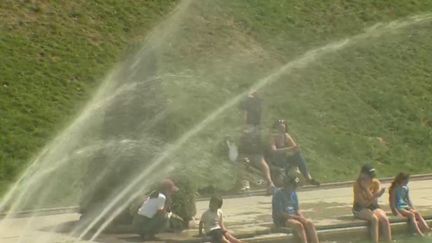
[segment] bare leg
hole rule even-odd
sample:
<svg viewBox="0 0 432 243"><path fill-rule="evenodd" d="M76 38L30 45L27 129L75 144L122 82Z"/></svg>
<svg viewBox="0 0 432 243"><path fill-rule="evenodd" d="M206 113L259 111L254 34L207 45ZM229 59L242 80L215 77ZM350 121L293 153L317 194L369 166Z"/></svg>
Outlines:
<svg viewBox="0 0 432 243"><path fill-rule="evenodd" d="M415 210L411 210L414 214L420 228L423 233L426 233L431 231L431 229L428 224L421 215L420 213Z"/></svg>
<svg viewBox="0 0 432 243"><path fill-rule="evenodd" d="M357 217L361 219L367 220L370 224L370 233L372 242L377 243L379 242L379 231L378 218L371 210L367 209L363 209L358 213Z"/></svg>
<svg viewBox="0 0 432 243"><path fill-rule="evenodd" d="M266 180L269 187L274 187L274 184L271 178L270 168L269 168L268 164L264 158L262 156L260 163L261 170Z"/></svg>
<svg viewBox="0 0 432 243"><path fill-rule="evenodd" d="M410 210L402 209L398 211L401 213L402 217L403 216L407 218L408 218L410 226L411 226L418 235L423 236L424 236L421 230L420 229L416 219L415 213L411 212Z"/></svg>
<svg viewBox="0 0 432 243"><path fill-rule="evenodd" d="M385 212L381 209L375 209L373 212L374 214L378 219L381 225L384 240L388 242L391 242L392 240L391 232L391 228L389 220Z"/></svg>
<svg viewBox="0 0 432 243"><path fill-rule="evenodd" d="M222 243L230 243L230 242L224 235L222 238Z"/></svg>
<svg viewBox="0 0 432 243"><path fill-rule="evenodd" d="M303 218L301 221L306 230L308 239L309 239L309 242L314 243L319 243L318 235L314 224L313 223L310 219Z"/></svg>
<svg viewBox="0 0 432 243"><path fill-rule="evenodd" d="M300 221L293 219L288 219L286 222L286 226L287 226L293 229L296 233L300 239L301 242L303 243L307 243L307 238L304 226L303 225Z"/></svg>
<svg viewBox="0 0 432 243"><path fill-rule="evenodd" d="M231 233L227 232L224 234L224 235L229 242L232 243L241 243L242 241L234 237Z"/></svg>

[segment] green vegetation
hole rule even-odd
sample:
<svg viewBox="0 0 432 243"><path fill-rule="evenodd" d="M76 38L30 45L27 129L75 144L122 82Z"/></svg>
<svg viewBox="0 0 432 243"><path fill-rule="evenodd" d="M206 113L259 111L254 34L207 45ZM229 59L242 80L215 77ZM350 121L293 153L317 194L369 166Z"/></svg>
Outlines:
<svg viewBox="0 0 432 243"><path fill-rule="evenodd" d="M77 1L0 1L0 8L0 130L0 191L16 178L17 174L36 153L71 120L88 99L106 73L121 57L128 47L133 47L139 44L146 32L152 28L176 3L175 1L92 1L81 0Z"/></svg>
<svg viewBox="0 0 432 243"><path fill-rule="evenodd" d="M268 128L274 119L288 118L291 132L301 145L313 173L323 181L352 180L363 162L371 162L377 166L381 175L390 176L401 170L417 173L431 172L432 93L432 57L429 51L432 47L431 21L374 38L362 41L338 52L327 55L308 66L285 75L261 91L265 104L265 123ZM131 50L140 45L149 29L159 22L175 5L176 1L73 1L69 2L43 1L0 2L1 27L0 32L0 178L2 189L16 178L17 174L37 151L71 120L88 99L108 70ZM168 117L159 129L170 142L180 136L233 96L248 89L256 81L269 75L278 67L297 58L308 50L361 33L366 28L380 22L386 22L432 11L432 2L426 1L249 1L195 1L186 15L174 38L161 44L158 72L176 74L164 78L161 86L167 101ZM220 176L233 174L234 169L228 163L221 144L225 135L238 136L242 121L238 109L233 107L195 138L188 142L176 156L176 160L192 162L197 181L217 182L225 186L232 185L234 176Z"/></svg>

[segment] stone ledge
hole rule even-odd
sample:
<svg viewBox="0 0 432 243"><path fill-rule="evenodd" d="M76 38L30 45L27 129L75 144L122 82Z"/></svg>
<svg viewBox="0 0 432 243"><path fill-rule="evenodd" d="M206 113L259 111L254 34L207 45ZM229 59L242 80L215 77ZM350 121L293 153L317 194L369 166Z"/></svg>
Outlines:
<svg viewBox="0 0 432 243"><path fill-rule="evenodd" d="M353 218L353 222L349 222L345 224L341 224L326 226L317 226L317 230L321 241L334 241L339 239L354 238L359 240L363 239L367 240L369 236L368 229L368 222ZM236 237L249 242L286 242L287 240L291 240L295 238L291 229L284 227L277 227L270 223L260 224L261 227L267 227L262 230L253 230L249 232L235 232ZM398 235L407 233L409 229L406 219L394 218L390 220L392 229L392 235ZM208 239L190 235L190 237L177 240L173 238L169 239L167 238L163 239L172 242L185 242L196 243L207 242ZM425 217L428 223L432 223L432 215ZM192 229L188 232L195 232Z"/></svg>

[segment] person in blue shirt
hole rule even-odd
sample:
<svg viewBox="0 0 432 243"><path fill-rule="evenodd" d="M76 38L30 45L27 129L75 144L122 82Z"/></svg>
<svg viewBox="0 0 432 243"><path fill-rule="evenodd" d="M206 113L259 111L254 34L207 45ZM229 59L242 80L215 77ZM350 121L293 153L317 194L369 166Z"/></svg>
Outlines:
<svg viewBox="0 0 432 243"><path fill-rule="evenodd" d="M418 235L422 236L426 233L431 231L431 230L427 223L418 211L415 209L409 196L409 190L408 186L409 178L409 174L402 172L400 172L393 181L389 190L389 201L391 209L394 215L397 216L408 218L411 226L415 231Z"/></svg>
<svg viewBox="0 0 432 243"><path fill-rule="evenodd" d="M278 189L274 194L272 200L272 214L273 220L275 225L279 227L289 227L293 229L299 237L302 243L319 243L317 232L314 225L311 220L304 217L299 208L299 204L297 195L296 190L299 180L299 178L292 176L287 176L283 178L283 187Z"/></svg>

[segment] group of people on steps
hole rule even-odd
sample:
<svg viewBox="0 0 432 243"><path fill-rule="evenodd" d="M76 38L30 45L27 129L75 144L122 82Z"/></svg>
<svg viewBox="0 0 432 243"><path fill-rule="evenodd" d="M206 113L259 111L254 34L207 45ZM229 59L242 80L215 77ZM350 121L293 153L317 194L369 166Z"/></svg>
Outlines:
<svg viewBox="0 0 432 243"><path fill-rule="evenodd" d="M319 239L314 223L301 213L297 190L300 180L295 172L299 170L306 181L310 184L319 186L319 182L312 178L300 149L288 132L288 126L286 120L277 120L273 125L274 132L270 141L270 154L265 156L260 142L261 100L256 92L252 92L242 104L241 108L245 111L245 119L247 127L240 143L240 151L230 151L230 159L237 159L241 158L249 160L261 169L262 173L268 184L268 190L272 197L272 213L273 223L279 227L290 227L302 243L318 243ZM358 177L353 184L353 193L354 197L352 211L355 218L368 221L371 241L377 243L381 239L388 242L392 241L390 222L386 213L378 203L378 199L384 195L386 188L381 186L380 182L376 177L376 170L371 165L363 165ZM165 179L161 184L158 190L152 193L142 204L135 216L133 225L136 231L145 239L151 239L157 233L163 230L167 225L170 215L169 198L179 190L172 180ZM408 184L410 175L401 172L394 179L389 189L389 204L393 215L408 219L408 223L416 234L423 236L432 230L421 215L415 208L410 198ZM221 196L211 196L208 209L201 215L198 232L200 236L206 236L211 242L220 243L238 243L243 241L236 238L226 227L223 222L223 214L222 210L223 200ZM277 177L278 183L273 182L275 177L271 175L271 165L283 170L281 175ZM267 160L271 161L270 167Z"/></svg>
<svg viewBox="0 0 432 243"><path fill-rule="evenodd" d="M376 177L375 169L369 165L364 165L361 169L359 176L353 185L354 201L352 210L354 217L368 221L370 225L370 237L373 242L377 242L381 239L388 242L392 241L390 222L385 211L378 205L378 200L385 192L386 188L381 186L380 182ZM421 215L415 208L410 198L408 186L409 178L409 173L400 172L393 180L389 189L389 205L393 215L398 217L407 218L412 231L421 236L423 236L431 231L427 223Z"/></svg>
<svg viewBox="0 0 432 243"><path fill-rule="evenodd" d="M371 165L363 165L358 177L353 184L353 204L352 211L355 218L368 221L371 241L375 243L381 241L392 242L391 227L387 214L378 203L378 199L385 194L386 188L381 186L380 182L376 177L376 170ZM312 243L319 242L318 235L314 223L301 213L297 190L300 179L296 176L292 174L283 176L282 187L275 189L272 199L272 216L274 224L278 227L290 227L302 243ZM168 225L171 214L170 209L170 199L179 189L171 179L164 179L157 190L151 193L138 209L134 218L133 225L137 233L141 235L143 239L153 239L154 235L164 230ZM389 206L394 216L407 219L413 233L423 236L431 232L431 228L414 206L409 194L409 175L401 171L394 179L388 191ZM200 236L206 236L211 242L236 243L241 242L224 226L222 209L223 201L222 197L216 195L211 197L208 209L201 215L198 232Z"/></svg>

